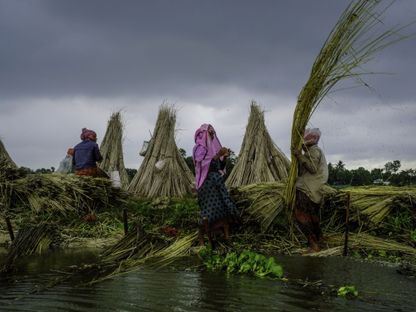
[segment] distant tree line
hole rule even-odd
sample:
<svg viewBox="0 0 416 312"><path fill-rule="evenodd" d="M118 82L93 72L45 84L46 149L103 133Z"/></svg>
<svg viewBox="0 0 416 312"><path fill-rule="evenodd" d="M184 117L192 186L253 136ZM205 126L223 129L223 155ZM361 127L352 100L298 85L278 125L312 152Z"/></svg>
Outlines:
<svg viewBox="0 0 416 312"><path fill-rule="evenodd" d="M337 164L328 163L329 176L328 183L331 185L348 185L357 186L378 184L381 185L392 185L399 186L416 184L416 170L412 169L403 170L399 171L402 163L398 160L393 160L395 161L385 163L384 168L375 168L370 171L361 166L357 169L353 169L349 170L345 168L345 163L339 160Z"/></svg>
<svg viewBox="0 0 416 312"><path fill-rule="evenodd" d="M371 170L368 170L363 167L349 170L345 168L345 163L340 160L336 164L328 163L329 176L328 180L328 184L336 186L349 185L355 186L372 185L376 184L381 185L392 185L397 186L412 185L416 185L416 170L414 169L400 170L401 162L398 160L391 161L386 163L383 168L375 168ZM55 171L55 167L48 168L42 168L34 170L24 167L20 167L19 169L22 173L27 174L42 173L40 174L52 173ZM179 151L188 166L194 175L195 171L194 164L192 156L187 156L185 150L180 147ZM237 160L237 156L233 153L227 158L226 169L226 177L231 172ZM136 173L137 169L126 168L126 169L131 180Z"/></svg>

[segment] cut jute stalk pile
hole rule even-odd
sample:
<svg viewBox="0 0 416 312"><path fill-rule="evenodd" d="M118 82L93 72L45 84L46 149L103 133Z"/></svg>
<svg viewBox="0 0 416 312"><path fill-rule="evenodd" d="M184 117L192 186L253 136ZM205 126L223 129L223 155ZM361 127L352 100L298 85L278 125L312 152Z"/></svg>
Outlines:
<svg viewBox="0 0 416 312"><path fill-rule="evenodd" d="M100 178L84 177L80 177L72 175L52 174L30 174L25 177L17 179L7 184L9 192L7 193L1 192L3 202L10 202L10 211L20 212L29 209L37 214L44 213L54 214L59 213L64 216L68 213L73 212L84 212L97 211L111 207L117 208L126 201L126 194L119 189L111 187L111 180ZM4 184L0 182L0 190Z"/></svg>
<svg viewBox="0 0 416 312"><path fill-rule="evenodd" d="M264 113L254 101L251 104L250 114L243 141L237 161L226 182L227 187L237 187L254 183L271 182L279 181L287 178L290 164L289 160L275 144L271 138L265 124L264 117Z"/></svg>
<svg viewBox="0 0 416 312"><path fill-rule="evenodd" d="M179 152L175 142L175 134L176 112L172 106L162 105L160 109L158 117L149 146L142 163L138 171L132 180L128 188L129 191L141 197L153 198L158 197L165 197L182 198L187 195L192 193L194 180L192 174L185 161Z"/></svg>
<svg viewBox="0 0 416 312"><path fill-rule="evenodd" d="M352 187L341 190L344 192L348 192L351 194L352 208L358 210L356 211L375 225L379 224L396 208L403 209L407 208L414 211L416 208L416 187L410 187Z"/></svg>
<svg viewBox="0 0 416 312"><path fill-rule="evenodd" d="M111 176L111 172L118 171L120 178L121 186L123 189L127 189L129 182L128 175L124 163L123 150L122 146L123 136L123 126L120 112L115 112L117 113L113 113L108 122L107 129L101 144L100 149L103 159L100 164L100 168L106 172Z"/></svg>
<svg viewBox="0 0 416 312"><path fill-rule="evenodd" d="M350 220L358 224L359 228L376 229L380 224L392 212L402 213L408 211L414 211L416 203L416 187L353 187L337 190L329 186L325 186L322 190L325 198L321 212L322 226L328 231L341 231L345 220L346 194L349 193L351 197ZM282 226L288 226L287 220L279 217L285 206L284 201L284 191L286 187L285 182L274 182L249 185L234 189L231 192L236 202L241 206L245 207L244 211L261 224L262 232L267 232L278 220Z"/></svg>
<svg viewBox="0 0 416 312"><path fill-rule="evenodd" d="M191 254L191 247L196 244L197 237L197 233L189 234L173 240L167 240L159 235L147 233L136 228L112 247L105 251L100 257L97 263L91 266L83 267L71 273L75 274L93 272L93 278L88 281L87 284L93 284L129 272L139 270L144 264L148 268L155 269L159 269L172 263L180 258Z"/></svg>
<svg viewBox="0 0 416 312"><path fill-rule="evenodd" d="M392 240L385 239L373 236L368 234L362 233L351 233L348 238L349 244L349 248L356 249L372 250L392 252L399 252L408 255L412 256L416 256L416 248L411 247L397 242ZM327 236L327 243L339 246L324 250L320 252L308 254L308 256L322 257L325 256L337 256L342 255L343 248L341 247L344 243L344 234L335 234Z"/></svg>
<svg viewBox="0 0 416 312"><path fill-rule="evenodd" d="M10 271L13 267L16 260L21 257L36 254L41 254L48 250L53 243L58 239L59 241L59 236L56 230L51 226L45 223L36 226L28 225L30 226L25 226L21 229L20 229L16 238L13 242L3 264L3 266L0 272L6 272Z"/></svg>
<svg viewBox="0 0 416 312"><path fill-rule="evenodd" d="M385 1L369 0L358 0L352 2L343 13L321 49L312 67L309 78L299 95L293 118L291 140L292 159L287 186L285 193L285 200L287 204L289 223L293 220L292 216L296 199L295 184L298 172L298 162L292 151L300 150L303 142L304 131L312 115L326 94L341 80L349 78L354 78L361 83L360 77L365 73L361 71L361 66L373 58L375 54L387 46L405 38L399 35L400 28L389 29L385 31L379 31L377 27L382 25L383 16L390 3L386 4L384 8L380 6Z"/></svg>

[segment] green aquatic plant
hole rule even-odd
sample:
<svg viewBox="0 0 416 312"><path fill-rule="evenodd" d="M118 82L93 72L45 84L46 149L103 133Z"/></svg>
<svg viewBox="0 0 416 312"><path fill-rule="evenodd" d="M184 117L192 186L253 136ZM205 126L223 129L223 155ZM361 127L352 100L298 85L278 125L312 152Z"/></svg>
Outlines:
<svg viewBox="0 0 416 312"><path fill-rule="evenodd" d="M199 255L201 256L207 269L211 271L220 271L224 270L228 273L237 273L242 274L251 273L258 277L265 277L282 278L283 274L283 270L282 266L275 262L274 257L269 257L250 251L244 251L240 253L234 252L229 252L224 256L218 254L214 254L205 249L200 251Z"/></svg>
<svg viewBox="0 0 416 312"><path fill-rule="evenodd" d="M346 298L354 298L358 296L358 292L355 286L343 286L339 288L337 292L338 296Z"/></svg>

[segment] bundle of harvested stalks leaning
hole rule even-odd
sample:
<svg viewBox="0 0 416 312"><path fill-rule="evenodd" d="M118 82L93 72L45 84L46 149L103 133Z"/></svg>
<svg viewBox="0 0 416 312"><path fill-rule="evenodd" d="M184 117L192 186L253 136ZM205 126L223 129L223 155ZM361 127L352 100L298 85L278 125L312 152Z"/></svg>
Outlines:
<svg viewBox="0 0 416 312"><path fill-rule="evenodd" d="M115 112L117 113L113 113L108 122L107 129L101 144L100 149L103 159L100 164L100 168L111 176L111 172L118 171L122 189L127 189L129 182L128 174L124 165L124 161L122 144L123 136L123 126L120 112Z"/></svg>
<svg viewBox="0 0 416 312"><path fill-rule="evenodd" d="M32 225L26 226L19 230L18 234L16 238L13 242L11 246L8 254L5 259L3 267L0 272L6 272L12 269L15 261L22 256L26 256L34 254L40 254L48 250L53 242L57 243L57 240L59 240L59 236L57 230L50 225L44 223L39 225L33 226Z"/></svg>
<svg viewBox="0 0 416 312"><path fill-rule="evenodd" d="M162 105L160 109L155 128L144 159L138 171L132 180L128 188L129 191L139 196L148 198L161 197L166 197L181 198L192 193L193 187L193 176L185 161L179 152L175 142L175 133L176 113L173 107Z"/></svg>
<svg viewBox="0 0 416 312"><path fill-rule="evenodd" d="M251 104L251 110L243 141L237 161L232 171L226 181L227 187L237 187L256 183L280 181L287 178L290 164L289 160L275 144L271 138L265 125L264 114L254 100Z"/></svg>
<svg viewBox="0 0 416 312"><path fill-rule="evenodd" d="M170 264L180 258L186 256L190 255L192 246L196 243L197 237L197 233L193 233L174 240L166 240L166 238L139 230L136 228L112 247L103 253L97 263L93 266L87 268L87 271L95 271L94 278L88 283L93 284L121 274L139 269L144 265L153 269L159 269ZM85 271L82 267L80 271Z"/></svg>
<svg viewBox="0 0 416 312"><path fill-rule="evenodd" d="M0 161L2 161L8 164L8 166L15 168L17 167L15 163L10 156L7 151L3 143L0 138ZM0 169L1 171L1 167Z"/></svg>
<svg viewBox="0 0 416 312"><path fill-rule="evenodd" d="M299 94L297 104L294 112L291 136L292 159L287 187L285 194L285 199L288 209L289 222L291 222L295 201L295 184L298 172L298 162L294 156L293 151L301 149L304 131L312 115L322 100L335 84L346 78L356 78L360 83L360 66L366 63L379 51L389 45L404 38L398 36L398 29L393 29L377 32L376 26L381 25L385 10L375 11L382 1L357 0L351 3L341 16L319 53L312 67L309 79Z"/></svg>

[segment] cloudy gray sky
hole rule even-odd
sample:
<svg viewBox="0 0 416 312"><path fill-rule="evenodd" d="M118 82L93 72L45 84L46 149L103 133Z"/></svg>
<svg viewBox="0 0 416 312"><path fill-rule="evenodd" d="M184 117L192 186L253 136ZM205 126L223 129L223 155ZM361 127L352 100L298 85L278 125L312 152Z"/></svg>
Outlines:
<svg viewBox="0 0 416 312"><path fill-rule="evenodd" d="M312 64L328 34L349 2L342 0L249 0L107 0L0 0L0 136L17 165L34 168L57 166L68 148L78 142L80 129L86 127L96 130L100 140L104 135L107 122L112 112L122 109L125 123L124 145L126 167L138 168L141 158L138 153L142 143L153 130L160 105L165 101L177 107L177 144L190 154L195 129L202 123L213 123L223 144L239 152L248 117L250 101L255 99L265 111L266 124L275 143L288 155L289 151L292 116L298 94L307 80ZM365 66L365 71L386 73L365 78L372 88L341 88L326 98L312 118L311 126L320 127L323 133L321 144L330 162L343 160L349 168L363 167L381 167L385 162L400 159L404 168L416 168L416 141L413 137L416 132L416 89L414 84L416 39L412 37L386 49ZM416 0L399 0L386 12L385 27L416 21ZM416 26L410 26L404 33L416 33Z"/></svg>

